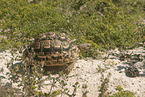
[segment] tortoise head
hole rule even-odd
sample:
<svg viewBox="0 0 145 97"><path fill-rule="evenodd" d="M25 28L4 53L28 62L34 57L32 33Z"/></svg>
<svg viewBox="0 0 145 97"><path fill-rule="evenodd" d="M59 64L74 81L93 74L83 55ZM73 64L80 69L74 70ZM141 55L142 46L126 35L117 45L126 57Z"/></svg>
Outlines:
<svg viewBox="0 0 145 97"><path fill-rule="evenodd" d="M90 43L86 43L78 45L78 47L80 50L80 52L85 52L90 49L91 45Z"/></svg>

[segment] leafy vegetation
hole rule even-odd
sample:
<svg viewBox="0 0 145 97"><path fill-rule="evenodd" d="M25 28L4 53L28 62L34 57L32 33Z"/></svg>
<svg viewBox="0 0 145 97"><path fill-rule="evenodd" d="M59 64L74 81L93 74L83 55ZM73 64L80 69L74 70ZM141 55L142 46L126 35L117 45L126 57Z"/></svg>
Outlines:
<svg viewBox="0 0 145 97"><path fill-rule="evenodd" d="M144 23L140 20L144 19L145 14L144 13L145 9L144 8L145 3L141 0L57 0L59 1L53 0L1 0L0 3L1 8L0 15L0 23L1 23L0 27L1 41L0 39L1 44L2 44L0 48L19 48L29 43L31 39L42 33L53 31L61 33L63 32L68 34L72 38L78 39L76 43L82 43L87 42L92 43L95 49L107 48L108 49L118 47L132 47L136 46L139 42L144 41Z"/></svg>
<svg viewBox="0 0 145 97"><path fill-rule="evenodd" d="M114 94L112 94L114 95L109 97L136 97L133 92L127 90L125 91L121 86L117 86L116 89L116 90L120 91Z"/></svg>

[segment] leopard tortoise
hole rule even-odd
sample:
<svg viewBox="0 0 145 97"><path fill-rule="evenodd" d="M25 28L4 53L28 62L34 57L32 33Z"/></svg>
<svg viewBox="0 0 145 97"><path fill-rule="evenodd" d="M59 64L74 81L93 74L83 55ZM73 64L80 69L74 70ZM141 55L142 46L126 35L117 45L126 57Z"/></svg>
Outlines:
<svg viewBox="0 0 145 97"><path fill-rule="evenodd" d="M43 63L43 68L45 72L48 71L51 73L57 73L61 71L64 71L64 73L68 74L72 69L74 66L75 60L78 58L79 52L83 52L87 50L91 47L91 44L88 43L77 45L74 43L75 39L71 40L65 33L61 33L50 32L46 33L41 34L35 38L33 42L26 48L23 54L25 57L30 56L31 56L31 52L33 49L34 55L33 60L39 61L42 65Z"/></svg>

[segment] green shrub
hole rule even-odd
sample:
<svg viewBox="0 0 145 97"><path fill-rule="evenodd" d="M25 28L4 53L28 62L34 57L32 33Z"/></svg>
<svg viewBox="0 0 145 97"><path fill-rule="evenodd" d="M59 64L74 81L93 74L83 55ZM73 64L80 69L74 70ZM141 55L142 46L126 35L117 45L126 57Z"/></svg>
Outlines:
<svg viewBox="0 0 145 97"><path fill-rule="evenodd" d="M60 32L60 33L64 32L68 34L72 38L78 39L76 43L81 43L88 42L94 45L94 49L106 48L108 49L118 47L132 47L136 46L139 42L143 41L144 30L144 26L140 23L140 19L142 19L144 15L144 4L142 0L98 0L66 0L68 1L62 0L58 1L52 0L36 0L32 3L28 2L28 0L1 0L0 3L1 8L0 15L0 20L1 26L0 24L1 33L0 31L1 36L5 36L5 38L1 38L0 40L2 44L1 49L6 47L11 48L19 48L23 45L25 45L29 43L31 39L35 37L41 33L44 33L50 31Z"/></svg>
<svg viewBox="0 0 145 97"><path fill-rule="evenodd" d="M125 92L121 86L117 86L116 90L120 91L114 94L112 94L114 95L109 97L135 97L134 93L130 91L126 90Z"/></svg>

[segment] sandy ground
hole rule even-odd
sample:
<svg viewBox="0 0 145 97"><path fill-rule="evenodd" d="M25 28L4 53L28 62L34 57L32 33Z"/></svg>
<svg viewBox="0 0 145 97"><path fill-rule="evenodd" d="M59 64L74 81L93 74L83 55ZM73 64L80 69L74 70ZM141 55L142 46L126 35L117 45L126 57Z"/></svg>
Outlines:
<svg viewBox="0 0 145 97"><path fill-rule="evenodd" d="M96 60L90 58L77 60L75 66L68 76L72 76L67 79L66 78L67 85L64 87L67 88L71 91L69 92L70 94L72 93L74 88L71 86L73 85L77 82L79 82L80 87L78 88L76 93L76 97L82 97L82 90L83 92L82 86L83 84L87 84L87 88L86 90L90 92L86 95L89 97L98 97L99 94L98 89L98 88L101 84L100 80L101 76L101 74L97 72L98 66L99 66L103 69L105 69L105 73L104 71L103 73L105 77L107 76L109 72L112 74L110 78L108 92L112 92L113 93L118 92L115 90L116 86L121 85L124 90L128 90L134 92L136 96L141 97L145 97L145 80L144 71L145 71L143 67L145 64L144 60L140 62L136 62L135 65L136 66L137 66L140 71L141 76L140 77L130 78L132 77L127 77L125 73L125 69L120 67L123 67L128 66L127 61L121 61L120 62L119 57L111 55L110 54L109 58L104 61L102 58L98 59L94 59ZM2 68L5 70L2 72L0 72L0 76L3 76L7 78L2 80L3 83L10 82L10 80L8 80L8 76L5 74L10 71L6 67L5 63L11 59L11 55L8 51L6 52L0 53L0 68ZM142 54L143 57L145 53L145 52L143 48L140 47L129 51L127 52L129 53L133 52L135 54ZM48 80L44 82L42 90L44 92L49 92L50 86L44 85L51 82ZM113 52L117 53L119 52L118 49L114 50L109 52ZM14 84L13 82L13 87L16 87L17 84ZM55 77L59 75L53 75ZM63 97L68 97L64 95L63 95ZM45 78L46 76L42 77ZM58 84L57 82L56 85Z"/></svg>

